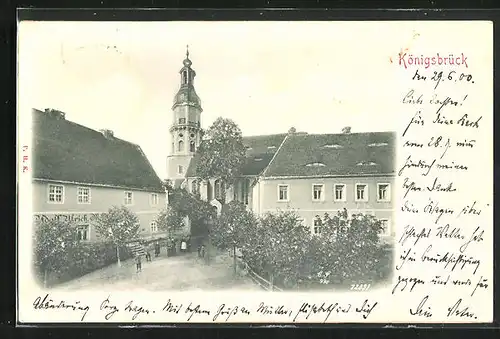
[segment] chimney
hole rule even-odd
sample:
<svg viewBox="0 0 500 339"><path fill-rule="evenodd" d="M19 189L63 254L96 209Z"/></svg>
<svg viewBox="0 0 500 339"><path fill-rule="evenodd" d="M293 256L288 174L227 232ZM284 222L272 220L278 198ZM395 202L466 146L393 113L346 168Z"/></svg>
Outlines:
<svg viewBox="0 0 500 339"><path fill-rule="evenodd" d="M349 126L345 126L347 127L342 128L342 132L343 134L347 134L351 133L351 127Z"/></svg>
<svg viewBox="0 0 500 339"><path fill-rule="evenodd" d="M46 114L51 117L60 120L65 120L65 113L61 111L53 109L47 108L46 107L45 112Z"/></svg>
<svg viewBox="0 0 500 339"><path fill-rule="evenodd" d="M114 136L114 132L112 130L106 129L101 129L100 132L104 135L106 139L112 139Z"/></svg>

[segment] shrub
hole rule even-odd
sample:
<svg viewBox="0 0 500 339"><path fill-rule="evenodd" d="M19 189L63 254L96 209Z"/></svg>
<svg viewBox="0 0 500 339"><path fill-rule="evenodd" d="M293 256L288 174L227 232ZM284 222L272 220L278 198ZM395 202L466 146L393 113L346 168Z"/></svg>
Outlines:
<svg viewBox="0 0 500 339"><path fill-rule="evenodd" d="M70 249L65 255L65 259L51 277L52 285L65 282L70 280L75 279L99 269L106 267L117 262L116 246L111 242L101 243L80 243L76 246ZM130 250L126 247L120 247L120 256L122 260L126 260L132 257Z"/></svg>
<svg viewBox="0 0 500 339"><path fill-rule="evenodd" d="M41 281L43 285L47 285L49 277L53 272L58 272L65 264L67 260L67 253L73 249L76 245L75 232L74 227L69 222L54 219L50 220L35 223L35 229L33 242L34 246L34 263L36 275Z"/></svg>
<svg viewBox="0 0 500 339"><path fill-rule="evenodd" d="M255 222L255 227L249 227L242 248L244 259L252 270L281 287L292 288L298 285L311 286L358 283L373 283L389 277L392 271L393 252L390 246L380 244L379 233L381 226L379 221L370 215L356 215L348 216L346 211L341 212L334 216L325 215L322 221L322 232L317 236L311 236L309 229L303 227L295 213L287 211L267 214Z"/></svg>

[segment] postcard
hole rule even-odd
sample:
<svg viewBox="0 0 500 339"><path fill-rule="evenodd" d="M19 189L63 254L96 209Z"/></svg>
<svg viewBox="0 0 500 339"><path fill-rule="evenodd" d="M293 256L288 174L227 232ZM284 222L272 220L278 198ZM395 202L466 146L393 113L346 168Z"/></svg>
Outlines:
<svg viewBox="0 0 500 339"><path fill-rule="evenodd" d="M304 22L270 21L169 21L162 22L22 21L18 24L18 200L17 251L18 320L21 324L44 323L252 323L256 324L351 323L485 323L493 320L493 26L489 21L332 21Z"/></svg>

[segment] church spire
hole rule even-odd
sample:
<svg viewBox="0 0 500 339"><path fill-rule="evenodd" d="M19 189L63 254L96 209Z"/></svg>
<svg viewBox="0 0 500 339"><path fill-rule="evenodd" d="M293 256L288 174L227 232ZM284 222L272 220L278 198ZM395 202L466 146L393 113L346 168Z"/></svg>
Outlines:
<svg viewBox="0 0 500 339"><path fill-rule="evenodd" d="M180 81L180 88L177 94L174 99L174 103L173 108L178 105L185 104L187 103L193 105L197 106L201 110L201 102L195 91L194 86L194 79L197 73L191 68L192 62L189 57L189 45L186 45L186 53L185 58L183 61L183 66L179 72L181 76Z"/></svg>
<svg viewBox="0 0 500 339"><path fill-rule="evenodd" d="M186 68L190 68L190 67L192 64L191 60L189 58L189 47L190 46L186 45L186 57L183 62L183 63Z"/></svg>

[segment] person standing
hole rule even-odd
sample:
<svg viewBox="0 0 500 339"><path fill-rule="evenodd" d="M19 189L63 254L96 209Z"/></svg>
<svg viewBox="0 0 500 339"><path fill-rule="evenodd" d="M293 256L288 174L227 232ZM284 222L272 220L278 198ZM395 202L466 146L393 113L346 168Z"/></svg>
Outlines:
<svg viewBox="0 0 500 339"><path fill-rule="evenodd" d="M160 253L160 245L158 241L155 244L155 257L158 257Z"/></svg>
<svg viewBox="0 0 500 339"><path fill-rule="evenodd" d="M136 255L136 273L138 273L142 271L142 266L141 255L137 254L139 255Z"/></svg>

